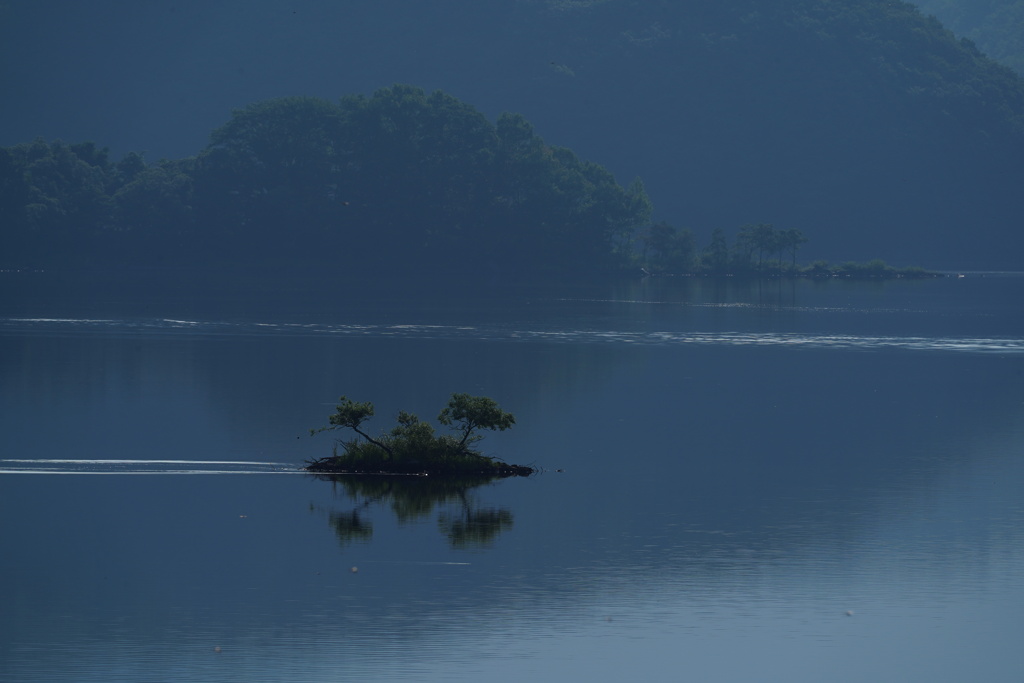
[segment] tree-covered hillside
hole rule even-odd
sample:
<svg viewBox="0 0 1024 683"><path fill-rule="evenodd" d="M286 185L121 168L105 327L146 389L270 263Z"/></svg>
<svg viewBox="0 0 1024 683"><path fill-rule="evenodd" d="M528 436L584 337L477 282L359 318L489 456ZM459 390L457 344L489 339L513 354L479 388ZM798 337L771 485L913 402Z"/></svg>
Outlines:
<svg viewBox="0 0 1024 683"><path fill-rule="evenodd" d="M627 264L633 236L649 219L651 207L640 181L623 189L603 166L579 160L570 150L545 144L521 115L503 114L494 125L469 105L439 91L429 94L410 86L394 86L368 97L349 96L336 103L308 96L268 100L235 112L230 121L212 133L210 145L195 157L146 165L141 156L132 152L114 164L107 151L94 145L39 141L0 149L0 215L4 265L19 267L66 265L254 265L288 267L311 265L373 273L613 270Z"/></svg>
<svg viewBox="0 0 1024 683"><path fill-rule="evenodd" d="M653 220L689 229L705 245L715 229L765 223L813 237L801 255L809 259L864 260L883 255L889 261L935 268L1018 269L1024 246L1024 192L1024 80L907 2L896 0L513 0L507 2L390 0L359 4L304 0L301 9L265 2L183 0L173 5L131 3L132 13L99 16L89 3L68 7L76 26L53 24L33 2L12 6L0 46L0 56L27 69L8 73L12 107L0 108L0 135L29 130L6 145L34 138L92 139L118 150L159 150L151 155L178 159L194 153L231 108L276 95L370 93L393 82L415 83L456 95L496 121L501 111L520 111L544 137L596 161L621 180L641 176L657 210ZM191 220L213 254L244 254L260 243L231 244L225 226L208 224L213 177L226 178L218 164L238 164L227 138L196 157L150 169L119 205L120 220L144 208L146 186L177 179L159 200L172 205L192 180ZM236 194L235 219L268 224L284 205L268 194L255 209ZM403 220L395 205L373 212L349 198L348 213L392 233ZM488 225L518 219L519 213L495 204ZM419 234L440 250L441 239L427 219ZM438 200L438 188L418 199L428 214ZM465 203L451 215L450 225L465 225ZM366 158L359 162L369 171L381 162ZM411 249L418 236L391 246ZM50 60L20 59L42 51ZM175 222L175 209L167 207L164 220ZM368 176L349 173L356 186Z"/></svg>
<svg viewBox="0 0 1024 683"><path fill-rule="evenodd" d="M976 43L981 50L994 59L1013 68L1019 74L1024 74L1024 3L1019 0L915 0L915 4L925 13L934 15L959 36L965 37Z"/></svg>
<svg viewBox="0 0 1024 683"><path fill-rule="evenodd" d="M815 234L815 256L867 258L881 252L903 261L941 267L1015 267L1012 255L1024 248L1019 218L1024 212L1024 81L905 2L879 0L783 0L771 3L743 0L672 3L614 0L587 3L538 0L529 4L541 16L556 61L574 71L557 86L587 100L596 113L568 143L587 150L581 138L603 138L601 158L615 169L627 158L641 167L660 218L681 222L706 235L713 228L766 220Z"/></svg>

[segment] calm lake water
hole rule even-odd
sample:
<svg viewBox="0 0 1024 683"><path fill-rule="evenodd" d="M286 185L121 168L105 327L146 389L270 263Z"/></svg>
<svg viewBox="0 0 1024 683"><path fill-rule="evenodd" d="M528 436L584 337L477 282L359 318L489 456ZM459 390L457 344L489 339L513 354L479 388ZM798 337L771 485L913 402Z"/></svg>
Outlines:
<svg viewBox="0 0 1024 683"><path fill-rule="evenodd" d="M39 274L6 274L0 288L0 681L273 681L1019 681L1023 680L1024 518L1024 276L987 274L920 282L739 284L668 280L542 290L481 290L468 296L442 291L304 291L298 288L165 288L102 286L48 292ZM376 403L375 431L389 427L400 408L431 419L457 390L490 396L518 417L515 429L486 437L487 452L544 473L469 488L428 481L326 481L296 472L304 460L330 453L331 437L307 432L324 424L339 394Z"/></svg>

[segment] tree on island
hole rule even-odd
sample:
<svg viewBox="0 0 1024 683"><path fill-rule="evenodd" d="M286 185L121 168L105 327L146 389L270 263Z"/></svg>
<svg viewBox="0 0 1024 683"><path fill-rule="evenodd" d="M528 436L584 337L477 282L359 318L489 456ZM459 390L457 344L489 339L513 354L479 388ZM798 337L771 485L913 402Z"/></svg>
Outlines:
<svg viewBox="0 0 1024 683"><path fill-rule="evenodd" d="M368 402L357 403L341 395L335 413L329 417L330 426L321 428L317 430L311 430L311 434L326 431L333 431L339 429L351 429L370 443L385 451L388 455L393 457L393 452L390 447L374 439L360 429L360 425L366 420L374 415L374 406Z"/></svg>
<svg viewBox="0 0 1024 683"><path fill-rule="evenodd" d="M328 426L310 430L311 434L347 429L355 432L361 439L348 440L338 438L332 456L308 462L306 469L312 472L414 474L480 474L492 476L528 475L533 472L532 468L507 464L493 457L484 455L470 446L483 438L479 430L505 431L515 424L515 416L501 409L493 399L455 392L437 418L442 425L455 427L456 434L435 435L433 426L404 411L399 412L396 427L374 439L362 427L363 423L374 415L374 406L368 402L356 402L344 396L340 397L335 413L330 416ZM337 453L339 444L344 452Z"/></svg>
<svg viewBox="0 0 1024 683"><path fill-rule="evenodd" d="M452 395L447 406L439 414L438 421L445 426L457 425L457 430L463 434L458 446L464 447L468 444L482 439L483 435L472 436L476 429L483 429L503 431L512 427L516 423L513 415L502 410L494 400L486 397L477 397L464 393L457 393Z"/></svg>

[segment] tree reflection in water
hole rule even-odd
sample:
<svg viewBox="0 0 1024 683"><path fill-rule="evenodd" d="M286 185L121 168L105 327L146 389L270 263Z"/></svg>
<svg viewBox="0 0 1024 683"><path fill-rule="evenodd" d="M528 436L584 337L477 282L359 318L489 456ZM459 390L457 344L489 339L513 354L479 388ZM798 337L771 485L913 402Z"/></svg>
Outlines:
<svg viewBox="0 0 1024 683"><path fill-rule="evenodd" d="M490 477L445 477L376 475L331 475L317 474L316 478L330 481L357 504L349 511L332 510L328 514L328 521L342 546L357 542L367 542L373 537L373 524L369 517L369 510L376 506L390 508L400 524L421 521L436 513L438 528L448 539L453 548L487 547L502 532L512 527L514 522L512 513L508 509L482 506L470 492L474 489L491 483L499 479Z"/></svg>

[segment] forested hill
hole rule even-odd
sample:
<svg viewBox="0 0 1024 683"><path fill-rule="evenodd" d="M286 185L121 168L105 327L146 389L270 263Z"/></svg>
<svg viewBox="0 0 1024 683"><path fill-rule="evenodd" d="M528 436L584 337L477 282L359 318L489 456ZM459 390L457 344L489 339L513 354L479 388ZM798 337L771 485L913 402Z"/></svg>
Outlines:
<svg viewBox="0 0 1024 683"><path fill-rule="evenodd" d="M273 268L315 268L328 273L356 273L381 277L490 275L555 272L610 272L629 264L633 237L649 222L651 208L640 180L623 189L603 166L579 160L570 150L545 144L521 115L502 114L493 125L479 111L442 92L398 85L367 96L347 96L338 103L311 97L282 98L256 103L235 112L230 120L212 133L210 145L195 157L146 165L140 155L132 152L115 163L106 150L91 143L36 142L0 149L0 257L8 267L239 266Z"/></svg>
<svg viewBox="0 0 1024 683"><path fill-rule="evenodd" d="M611 168L641 168L659 216L702 230L760 219L794 227L817 236L810 249L827 258L868 258L872 253L939 267L1017 268L1024 243L1020 221L1024 208L1024 82L1010 69L994 62L907 3L888 0L743 0L668 3L609 1L579 9L580 3L534 2L557 62L573 70L550 88L557 102L563 89L587 101L595 115L580 118L581 128L563 139L584 154L593 151ZM536 118L537 126L558 129L545 118ZM598 148L583 141L602 139Z"/></svg>
<svg viewBox="0 0 1024 683"><path fill-rule="evenodd" d="M923 13L934 15L958 35L968 38L991 57L1011 67L1020 74L1024 74L1024 4L1018 0L913 0Z"/></svg>
<svg viewBox="0 0 1024 683"><path fill-rule="evenodd" d="M151 65L155 71L206 63L221 70L217 80L210 66L162 80L190 84L180 115L172 105L146 119L136 102L171 102L160 79L144 78L117 89L137 94L132 101L106 102L85 132L64 139L92 139L116 149L175 149L174 159L196 154L203 145L191 128L206 120L202 134L222 124L231 108L267 99L267 94L370 93L393 82L413 83L459 96L495 122L502 111L520 111L545 138L601 164L623 184L640 175L655 207L654 220L693 230L701 244L718 228L767 223L813 237L801 256L834 260L875 258L932 268L1019 269L1024 248L1024 82L1012 70L993 61L909 3L896 0L511 0L507 2L384 0L353 7L330 0L313 0L278 14L271 4L243 3L253 11L228 11L242 0L225 0L223 12L182 0L172 22L175 27L204 26L190 46L190 59ZM392 195L388 210L366 211L366 229L409 238L391 241L395 249L413 249L422 233L439 253L447 253L429 220L402 234L417 204ZM195 180L194 215L212 210L202 186L231 146L219 138L195 159L158 164L147 173L182 173ZM48 101L31 112L32 122L82 108L97 98L80 98L62 108ZM92 41L64 64L93 64L89 77L120 61L100 62ZM277 210L260 210L253 216L235 213L200 235L207 240L235 219L268 224ZM465 201L454 212L461 237L451 243L469 251ZM168 17L135 3L132 16L155 27ZM109 40L131 41L140 31L101 23ZM240 253L257 247L242 240L224 252L224 242L213 240L209 253ZM153 141L116 139L149 121ZM11 9L12 22L34 11L28 2ZM7 28L3 50L11 50L21 34ZM231 54L209 35L232 34ZM430 208L443 200L436 185L423 205ZM16 93L25 102L39 89L34 82ZM162 50L123 50L144 60ZM513 217L496 202L488 209L507 221ZM517 224L516 229L548 234L543 226ZM357 200L348 200L351 219L363 210ZM26 35L41 23L22 20ZM46 90L60 97L59 83Z"/></svg>

